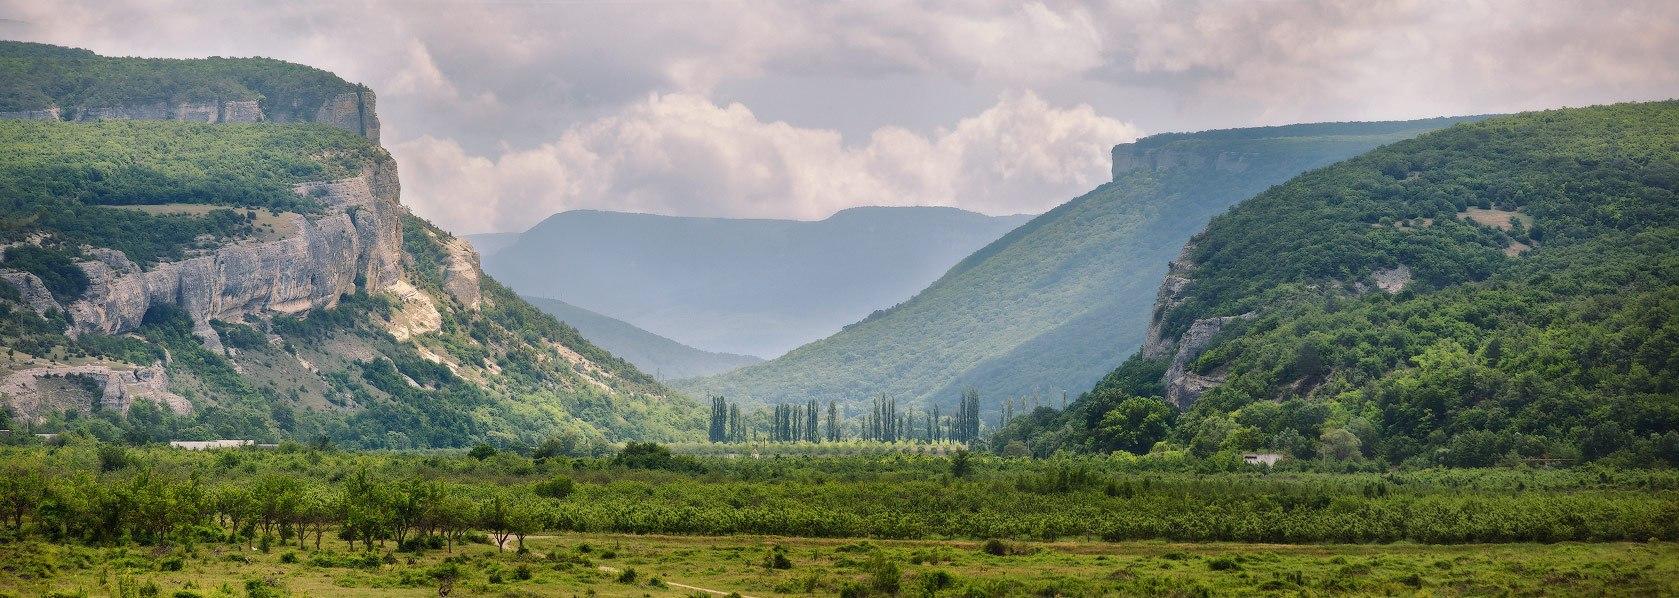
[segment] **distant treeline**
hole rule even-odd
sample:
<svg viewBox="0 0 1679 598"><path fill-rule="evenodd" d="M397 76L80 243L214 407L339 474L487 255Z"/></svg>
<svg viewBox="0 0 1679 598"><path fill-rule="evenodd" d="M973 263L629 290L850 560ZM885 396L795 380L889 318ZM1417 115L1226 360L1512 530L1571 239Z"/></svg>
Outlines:
<svg viewBox="0 0 1679 598"><path fill-rule="evenodd" d="M771 406L766 426L743 417L739 405L719 396L712 398L708 440L712 442L742 443L752 441L789 442L835 442L851 439L870 441L935 443L950 442L967 444L980 438L979 394L969 389L960 399L957 413L949 416L942 415L938 404L918 414L914 409L901 412L895 399L880 395L872 400L869 411L853 422L842 419L836 401L828 401L824 417L817 401L811 400L803 404L777 404Z"/></svg>

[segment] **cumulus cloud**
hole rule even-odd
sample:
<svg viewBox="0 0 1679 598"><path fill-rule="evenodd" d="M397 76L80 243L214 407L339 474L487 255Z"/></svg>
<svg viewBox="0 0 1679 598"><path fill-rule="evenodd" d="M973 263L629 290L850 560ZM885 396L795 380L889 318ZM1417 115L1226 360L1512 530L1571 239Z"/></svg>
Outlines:
<svg viewBox="0 0 1679 598"><path fill-rule="evenodd" d="M817 217L847 204L937 203L997 212L1040 210L1101 178L1102 148L1135 133L1116 118L1153 132L1325 120L1410 118L1674 97L1679 88L1679 1L1639 0L1612 3L1479 0L1474 2L1299 0L1262 2L1119 0L621 3L197 0L0 0L0 37L84 46L106 54L180 57L265 55L319 66L379 90L385 138L403 161L413 201L447 226L470 230L515 227L556 208L583 207L726 215ZM854 106L808 101L811 87L870 99L845 119L830 114ZM488 216L452 202L469 195L496 208ZM897 103L877 100L907 94L941 96Z"/></svg>
<svg viewBox="0 0 1679 598"><path fill-rule="evenodd" d="M1138 131L1132 125L1096 114L1090 106L1054 107L1028 91L1003 95L994 106L927 136L892 126L879 129L863 145L849 146L836 131L795 127L784 122L763 122L742 104L718 105L700 95L677 93L652 95L619 113L573 127L554 141L534 148L504 151L493 158L474 156L450 140L426 136L392 146L404 174L406 200L419 214L452 223L464 231L520 230L559 210L591 208L698 216L820 218L855 205L947 205L997 214L1045 210L1106 179L1110 145L1136 138Z"/></svg>

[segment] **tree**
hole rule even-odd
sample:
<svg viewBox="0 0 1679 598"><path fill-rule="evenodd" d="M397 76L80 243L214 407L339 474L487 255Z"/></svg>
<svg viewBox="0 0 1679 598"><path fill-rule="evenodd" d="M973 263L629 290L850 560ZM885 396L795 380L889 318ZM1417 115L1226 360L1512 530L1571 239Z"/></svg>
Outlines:
<svg viewBox="0 0 1679 598"><path fill-rule="evenodd" d="M1171 406L1158 399L1139 397L1132 397L1125 400L1101 418L1098 436L1103 451L1122 450L1135 454L1145 454L1158 441L1164 439L1169 432L1176 412Z"/></svg>
<svg viewBox="0 0 1679 598"><path fill-rule="evenodd" d="M495 538L498 551L504 551L507 539L512 535L512 519L506 496L499 491L490 496L489 500L481 505L476 523L478 527L487 531Z"/></svg>
<svg viewBox="0 0 1679 598"><path fill-rule="evenodd" d="M1361 442L1357 435L1343 428L1331 428L1326 430L1320 435L1321 454L1339 460L1345 460L1360 455Z"/></svg>

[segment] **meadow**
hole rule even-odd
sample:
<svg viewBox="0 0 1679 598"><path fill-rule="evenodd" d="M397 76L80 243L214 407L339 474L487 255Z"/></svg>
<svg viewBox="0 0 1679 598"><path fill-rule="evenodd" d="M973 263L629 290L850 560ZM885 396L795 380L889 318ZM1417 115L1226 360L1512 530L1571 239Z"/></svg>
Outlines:
<svg viewBox="0 0 1679 598"><path fill-rule="evenodd" d="M0 447L0 591L20 595L213 596L432 594L561 595L688 595L706 590L747 595L1028 595L1393 594L1671 594L1679 584L1679 472L1595 467L1346 471L1352 464L1302 462L1272 469L1186 459L1092 456L1039 459L1004 458L954 450L944 455L866 446L832 448L870 454L693 456L642 443L596 458L508 451L352 452L303 445L203 452L129 447L70 438L60 446Z"/></svg>

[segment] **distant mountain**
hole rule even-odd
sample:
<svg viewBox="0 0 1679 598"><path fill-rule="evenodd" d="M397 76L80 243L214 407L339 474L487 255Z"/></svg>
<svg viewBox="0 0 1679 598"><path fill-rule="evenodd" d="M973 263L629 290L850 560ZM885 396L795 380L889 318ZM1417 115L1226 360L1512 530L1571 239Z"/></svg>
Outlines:
<svg viewBox="0 0 1679 598"><path fill-rule="evenodd" d="M544 312L573 327L592 342L661 380L670 380L715 374L764 361L758 357L703 351L646 331L625 322L553 299L525 296L526 301Z"/></svg>
<svg viewBox="0 0 1679 598"><path fill-rule="evenodd" d="M1141 344L1158 283L1169 261L1196 230L1229 206L1304 171L1462 120L1435 119L1404 122L1310 124L1152 136L1114 148L1114 181L1038 217L961 261L940 279L908 301L766 363L678 385L691 392L759 402L800 401L812 398L856 401L881 393L909 402L932 400L948 405L968 386L979 390L986 411L1012 396L1041 395L1047 402L1086 389Z"/></svg>
<svg viewBox="0 0 1679 598"><path fill-rule="evenodd" d="M1025 215L996 217L943 207L868 207L843 210L821 221L698 218L592 211L558 213L522 234L510 245L484 258L485 270L523 294L554 298L620 320L687 345L712 351L769 356L835 332L875 310L907 299L962 258L1031 218Z"/></svg>
<svg viewBox="0 0 1679 598"><path fill-rule="evenodd" d="M515 242L519 238L519 233L486 233L482 234L463 235L481 256L490 256L500 251Z"/></svg>

